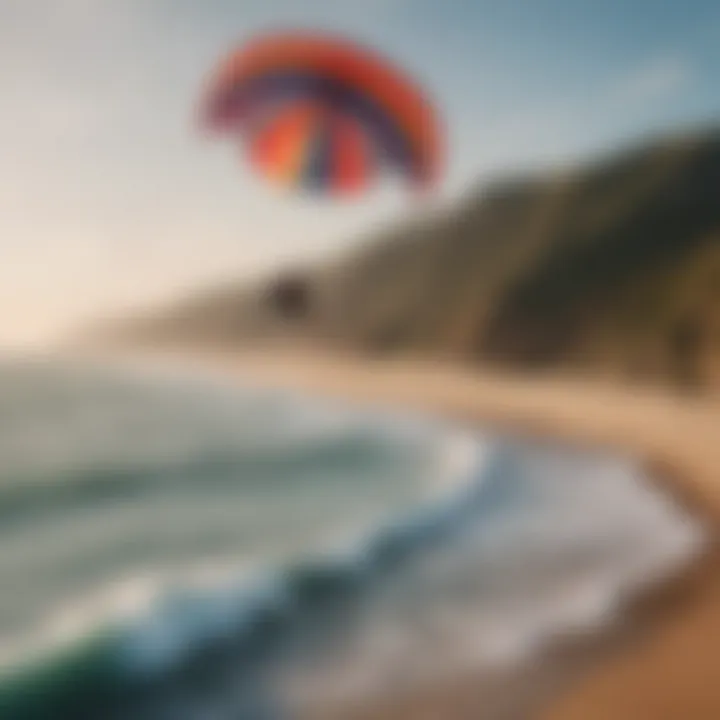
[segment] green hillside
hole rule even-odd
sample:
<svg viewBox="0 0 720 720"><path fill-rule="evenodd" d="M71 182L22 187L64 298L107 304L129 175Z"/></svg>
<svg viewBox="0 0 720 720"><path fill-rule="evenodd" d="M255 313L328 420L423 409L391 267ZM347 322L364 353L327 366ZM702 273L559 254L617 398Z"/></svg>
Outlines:
<svg viewBox="0 0 720 720"><path fill-rule="evenodd" d="M720 387L720 131L671 138L604 158L570 171L504 181L464 198L442 216L389 230L339 261L259 282L254 287L232 286L201 295L150 318L106 328L104 335L127 341L184 342L234 346L276 338L300 338L370 353L395 353L450 357L465 362L492 364L524 371L557 370L666 381L684 387Z"/></svg>

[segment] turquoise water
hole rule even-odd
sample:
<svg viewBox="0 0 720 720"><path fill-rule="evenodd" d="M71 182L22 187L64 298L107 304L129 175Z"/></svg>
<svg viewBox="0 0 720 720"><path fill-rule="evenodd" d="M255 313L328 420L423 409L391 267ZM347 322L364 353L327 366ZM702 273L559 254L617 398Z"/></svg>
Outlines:
<svg viewBox="0 0 720 720"><path fill-rule="evenodd" d="M8 362L0 366L0 708L1 718L173 718L281 718L302 707L381 692L387 682L415 682L460 668L522 663L559 631L609 622L622 597L688 559L702 538L699 529L648 486L634 462L477 433L424 418L355 410L182 373L143 372L66 364Z"/></svg>

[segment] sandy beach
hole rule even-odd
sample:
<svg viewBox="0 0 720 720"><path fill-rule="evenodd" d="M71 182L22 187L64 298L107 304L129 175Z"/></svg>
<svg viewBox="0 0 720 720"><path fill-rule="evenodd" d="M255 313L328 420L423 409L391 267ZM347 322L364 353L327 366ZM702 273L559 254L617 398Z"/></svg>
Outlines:
<svg viewBox="0 0 720 720"><path fill-rule="evenodd" d="M278 350L238 354L181 355L187 361L264 386L370 405L419 411L514 434L531 434L593 447L604 447L642 459L657 482L680 503L707 523L713 540L704 558L682 574L639 598L626 612L625 630L610 637L586 639L564 656L563 664L575 671L562 682L554 683L552 658L537 678L542 689L533 697L532 709L515 704L509 716L536 717L546 720L604 720L608 718L702 720L720 717L720 686L715 681L720 639L720 557L713 542L720 519L720 404L716 399L680 398L659 391L619 387L610 383L563 379L524 379L434 364L393 361L371 361L305 352ZM377 706L342 714L343 718L443 719L482 717L485 695L475 678L461 678L410 697L391 698Z"/></svg>

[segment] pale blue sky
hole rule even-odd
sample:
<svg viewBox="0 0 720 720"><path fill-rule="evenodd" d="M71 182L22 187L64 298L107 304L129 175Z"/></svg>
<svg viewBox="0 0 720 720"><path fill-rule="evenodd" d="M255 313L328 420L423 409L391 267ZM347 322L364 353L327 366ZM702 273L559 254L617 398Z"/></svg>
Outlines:
<svg viewBox="0 0 720 720"><path fill-rule="evenodd" d="M280 196L245 168L234 147L199 139L192 126L195 103L204 78L221 54L259 29L296 25L340 30L377 46L415 74L435 97L449 127L451 152L445 198L502 170L571 160L651 132L720 119L720 10L713 0L223 0L0 0L0 86L3 92L0 137L0 343L40 342L88 318L165 301L195 286L258 272L293 257L312 257L340 250L375 225L405 214L411 206L399 190L386 188L350 205Z"/></svg>

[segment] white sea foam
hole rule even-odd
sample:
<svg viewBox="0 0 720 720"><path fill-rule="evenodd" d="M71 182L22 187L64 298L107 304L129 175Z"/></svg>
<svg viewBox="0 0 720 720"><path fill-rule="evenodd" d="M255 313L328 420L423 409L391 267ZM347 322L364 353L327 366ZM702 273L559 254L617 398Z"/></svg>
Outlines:
<svg viewBox="0 0 720 720"><path fill-rule="evenodd" d="M350 577L353 612L321 631L344 639L300 665L281 661L284 680L302 691L296 702L324 702L329 688L338 696L379 692L389 682L407 682L470 668L515 666L540 652L560 634L586 632L616 620L626 600L684 565L703 547L705 530L648 482L639 464L629 459L483 435L421 417L311 403L308 398L226 388L220 384L157 382L152 377L65 376L35 368L31 377L0 378L12 391L13 414L0 448L13 461L0 471L0 489L19 509L1 529L0 582L7 590L0 600L0 652L10 665L56 648L70 647L101 629L117 628L113 657L129 674L153 676L170 672L199 647L225 639L270 603L294 605L297 579L319 567L341 586ZM312 612L314 602L332 602L321 590L311 591L302 612Z"/></svg>

